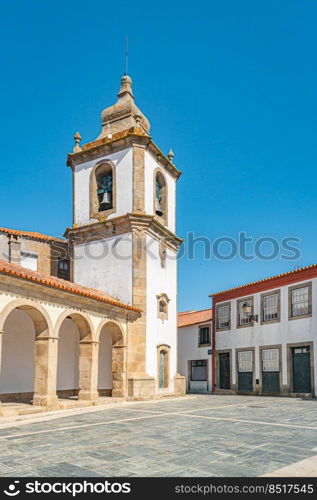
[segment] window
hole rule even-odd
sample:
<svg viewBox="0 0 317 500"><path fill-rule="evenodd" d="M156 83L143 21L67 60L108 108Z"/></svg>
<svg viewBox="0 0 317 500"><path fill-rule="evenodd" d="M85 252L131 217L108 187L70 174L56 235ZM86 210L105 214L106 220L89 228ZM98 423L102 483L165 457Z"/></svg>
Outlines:
<svg viewBox="0 0 317 500"><path fill-rule="evenodd" d="M270 322L274 321L279 320L279 292L273 292L275 293L266 294L262 296L262 321L265 322Z"/></svg>
<svg viewBox="0 0 317 500"><path fill-rule="evenodd" d="M300 354L309 353L310 351L310 347L302 347L298 348L293 348L294 353L296 354Z"/></svg>
<svg viewBox="0 0 317 500"><path fill-rule="evenodd" d="M239 351L238 354L238 371L241 372L253 372L253 352L251 351Z"/></svg>
<svg viewBox="0 0 317 500"><path fill-rule="evenodd" d="M219 305L217 308L217 329L229 329L230 327L230 304L226 304L224 305Z"/></svg>
<svg viewBox="0 0 317 500"><path fill-rule="evenodd" d="M163 294L157 295L157 316L163 321L168 319L168 304L170 300L166 294L162 293Z"/></svg>
<svg viewBox="0 0 317 500"><path fill-rule="evenodd" d="M160 389L168 388L169 384L169 370L170 346L165 344L157 345L158 372L158 385Z"/></svg>
<svg viewBox="0 0 317 500"><path fill-rule="evenodd" d="M98 211L101 212L114 208L112 203L113 199L112 176L112 170L110 166L107 169L103 168L96 172L97 190L99 205Z"/></svg>
<svg viewBox="0 0 317 500"><path fill-rule="evenodd" d="M251 324L253 324L253 318L252 320L253 310L253 298L248 298L250 299L243 299L239 301L238 302L238 326L243 326ZM247 305L251 307L252 311L251 316L243 311L243 307Z"/></svg>
<svg viewBox="0 0 317 500"><path fill-rule="evenodd" d="M199 328L199 346L208 345L210 345L210 327L208 326L202 326L200 327Z"/></svg>
<svg viewBox="0 0 317 500"><path fill-rule="evenodd" d="M208 377L207 374L208 374L207 367L207 360L194 360L192 361L191 362L191 381L206 381Z"/></svg>
<svg viewBox="0 0 317 500"><path fill-rule="evenodd" d="M280 368L279 367L279 349L263 349L262 352L262 368L263 372L279 372Z"/></svg>
<svg viewBox="0 0 317 500"><path fill-rule="evenodd" d="M291 287L289 290L289 305L290 309L289 314L290 318L295 318L304 316L311 315L311 294L312 292L311 283L303 286L297 287Z"/></svg>
<svg viewBox="0 0 317 500"><path fill-rule="evenodd" d="M116 193L115 191L116 185L115 166L112 162L107 160L106 162L98 164L95 166L91 173L90 180L90 218L97 219L103 218L115 212Z"/></svg>
<svg viewBox="0 0 317 500"><path fill-rule="evenodd" d="M57 276L65 280L69 280L70 278L70 263L68 259L61 259L57 261L59 262L58 263Z"/></svg>
<svg viewBox="0 0 317 500"><path fill-rule="evenodd" d="M154 189L154 212L158 217L162 218L166 224L167 218L167 187L165 179L161 171L157 170L155 174Z"/></svg>

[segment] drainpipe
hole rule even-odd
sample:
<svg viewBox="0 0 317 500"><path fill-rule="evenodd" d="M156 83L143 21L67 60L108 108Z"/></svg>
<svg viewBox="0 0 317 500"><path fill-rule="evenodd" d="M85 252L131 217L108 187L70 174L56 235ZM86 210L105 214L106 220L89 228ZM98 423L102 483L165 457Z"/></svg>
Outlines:
<svg viewBox="0 0 317 500"><path fill-rule="evenodd" d="M216 387L215 375L216 373L216 323L215 318L216 306L215 301L216 300L212 299L212 356L211 360L212 368L212 394L214 394Z"/></svg>

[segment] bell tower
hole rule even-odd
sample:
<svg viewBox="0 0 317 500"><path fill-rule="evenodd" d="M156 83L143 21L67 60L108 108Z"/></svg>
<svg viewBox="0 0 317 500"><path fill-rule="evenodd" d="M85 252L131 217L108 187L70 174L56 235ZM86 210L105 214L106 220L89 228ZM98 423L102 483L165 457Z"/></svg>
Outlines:
<svg viewBox="0 0 317 500"><path fill-rule="evenodd" d="M75 146L67 161L73 172L73 226L65 232L70 241L73 255L72 264L72 280L76 283L101 290L121 301L142 309L142 316L130 328L127 337L127 364L128 396L135 398L147 398L166 393L185 393L185 379L176 373L177 327L177 252L182 241L175 233L176 182L181 174L174 165L172 150L166 156L153 141L150 135L150 122L135 104L131 78L126 75L122 77L117 103L106 108L101 112L102 128L97 140L82 145L79 133L75 133Z"/></svg>

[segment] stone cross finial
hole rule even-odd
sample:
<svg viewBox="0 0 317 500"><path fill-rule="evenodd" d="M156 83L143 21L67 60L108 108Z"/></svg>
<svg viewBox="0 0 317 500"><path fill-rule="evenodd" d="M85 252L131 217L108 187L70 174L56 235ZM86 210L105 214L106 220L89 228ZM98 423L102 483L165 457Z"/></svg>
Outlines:
<svg viewBox="0 0 317 500"><path fill-rule="evenodd" d="M173 163L174 156L175 156L172 150L173 149L170 149L167 156L170 162Z"/></svg>
<svg viewBox="0 0 317 500"><path fill-rule="evenodd" d="M74 135L75 145L73 149L73 153L81 151L82 149L80 145L81 139L82 139L80 133L78 132L77 131Z"/></svg>

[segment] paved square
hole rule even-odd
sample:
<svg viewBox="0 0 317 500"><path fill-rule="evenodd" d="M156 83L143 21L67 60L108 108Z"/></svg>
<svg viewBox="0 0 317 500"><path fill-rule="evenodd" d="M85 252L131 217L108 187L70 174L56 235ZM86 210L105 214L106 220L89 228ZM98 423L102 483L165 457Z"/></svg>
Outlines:
<svg viewBox="0 0 317 500"><path fill-rule="evenodd" d="M0 425L0 476L192 476L259 476L317 455L317 400L301 400L285 398L198 395L182 398L140 403L124 403L111 408L76 410L69 416L56 415L33 418L32 422L26 422Z"/></svg>

